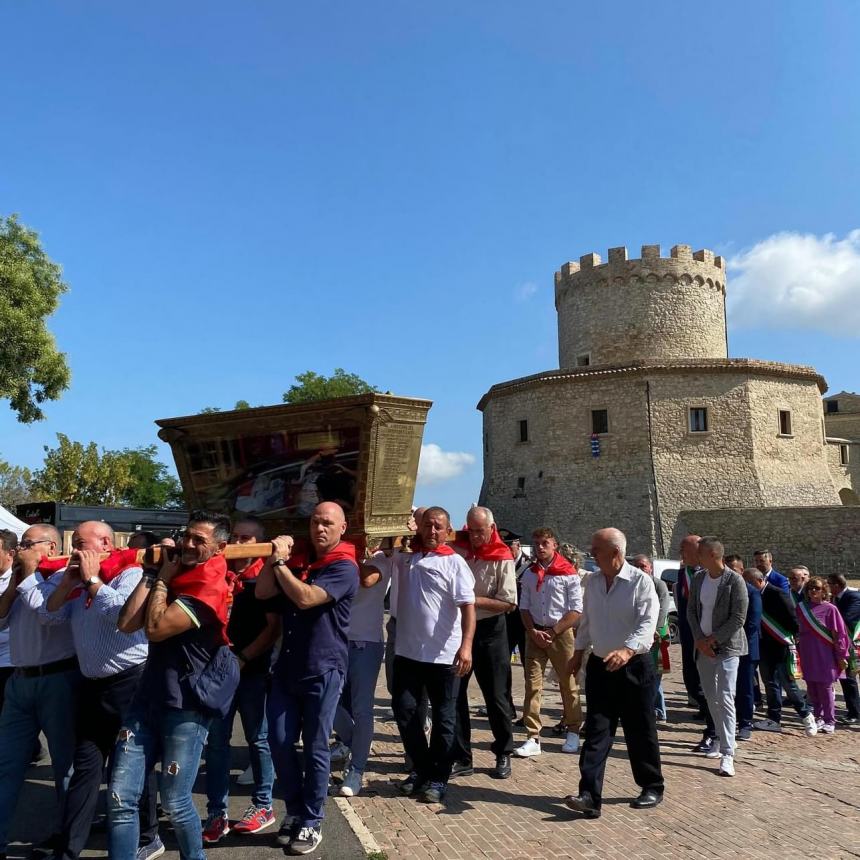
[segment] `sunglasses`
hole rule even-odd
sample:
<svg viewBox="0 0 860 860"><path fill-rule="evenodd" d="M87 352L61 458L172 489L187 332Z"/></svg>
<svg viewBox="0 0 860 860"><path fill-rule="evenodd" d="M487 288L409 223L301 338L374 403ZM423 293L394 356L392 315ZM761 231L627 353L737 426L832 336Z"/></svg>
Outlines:
<svg viewBox="0 0 860 860"><path fill-rule="evenodd" d="M19 548L24 550L29 549L36 545L40 543L53 543L53 541L49 539L29 540L23 540L18 544Z"/></svg>

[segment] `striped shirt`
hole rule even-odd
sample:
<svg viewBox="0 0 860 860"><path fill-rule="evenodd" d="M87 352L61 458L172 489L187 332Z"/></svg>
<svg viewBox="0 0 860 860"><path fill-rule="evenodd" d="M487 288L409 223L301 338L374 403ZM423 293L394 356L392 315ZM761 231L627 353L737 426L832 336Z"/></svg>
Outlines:
<svg viewBox="0 0 860 860"><path fill-rule="evenodd" d="M70 630L63 628L44 628L38 617L38 610L42 602L38 589L45 581L37 571L25 579L17 587L18 596L6 617L0 620L0 630L8 628L10 632L10 653L12 667L29 667L42 666L75 656L75 649ZM64 572L60 571L52 576L58 584Z"/></svg>
<svg viewBox="0 0 860 860"><path fill-rule="evenodd" d="M86 590L76 599L66 602L57 612L47 612L47 601L59 583L56 575L38 588L43 599L39 611L40 623L49 626L69 623L82 674L88 678L102 678L111 676L147 661L148 643L144 629L131 634L122 633L117 628L118 617L124 604L141 579L142 569L138 566L125 571L108 583L102 585L88 606L89 595Z"/></svg>

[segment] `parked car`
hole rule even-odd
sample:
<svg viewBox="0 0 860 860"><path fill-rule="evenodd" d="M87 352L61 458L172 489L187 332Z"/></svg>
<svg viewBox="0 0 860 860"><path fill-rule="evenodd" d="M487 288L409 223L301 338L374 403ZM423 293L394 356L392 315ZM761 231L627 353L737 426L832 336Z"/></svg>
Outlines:
<svg viewBox="0 0 860 860"><path fill-rule="evenodd" d="M669 635L671 644L676 644L680 642L678 626L678 615L674 597L674 588L679 576L680 568L680 560L654 559L652 562L654 574L665 582L669 589L671 601L670 610L668 616Z"/></svg>

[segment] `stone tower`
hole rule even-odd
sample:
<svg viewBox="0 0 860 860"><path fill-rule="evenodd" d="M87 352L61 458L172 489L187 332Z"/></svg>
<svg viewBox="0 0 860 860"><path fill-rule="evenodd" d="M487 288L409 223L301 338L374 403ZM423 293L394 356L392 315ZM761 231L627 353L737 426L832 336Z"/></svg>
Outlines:
<svg viewBox="0 0 860 860"><path fill-rule="evenodd" d="M688 245L674 245L669 258L661 258L659 245L642 246L641 259L629 261L625 247L609 249L607 263L601 264L600 256L592 253L581 257L579 263L568 262L555 275L555 304L558 315L559 363L561 369L590 365L611 365L638 359L727 359L725 303L725 261L708 250L692 251Z"/></svg>

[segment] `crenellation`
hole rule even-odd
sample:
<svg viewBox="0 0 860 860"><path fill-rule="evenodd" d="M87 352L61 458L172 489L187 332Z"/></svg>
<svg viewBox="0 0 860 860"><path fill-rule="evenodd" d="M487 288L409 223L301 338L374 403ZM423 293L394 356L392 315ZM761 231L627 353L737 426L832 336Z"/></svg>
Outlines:
<svg viewBox="0 0 860 860"><path fill-rule="evenodd" d="M692 258L696 261L712 264L714 264L715 256L713 252L706 249L695 251Z"/></svg>
<svg viewBox="0 0 860 860"><path fill-rule="evenodd" d="M580 269L589 269L597 267L601 264L601 256L595 253L590 253L580 257Z"/></svg>
<svg viewBox="0 0 860 860"><path fill-rule="evenodd" d="M608 263L612 264L617 263L626 262L628 259L628 254L626 246L621 246L608 249Z"/></svg>
<svg viewBox="0 0 860 860"><path fill-rule="evenodd" d="M725 270L725 259L721 256L715 256L713 261L715 266L720 269Z"/></svg>
<svg viewBox="0 0 860 860"><path fill-rule="evenodd" d="M580 271L580 263L570 261L562 265L561 270L561 274L563 278L568 278L572 275Z"/></svg>
<svg viewBox="0 0 860 860"><path fill-rule="evenodd" d="M641 257L642 261L660 260L661 245L657 244L655 245L641 245Z"/></svg>
<svg viewBox="0 0 860 860"><path fill-rule="evenodd" d="M690 245L676 245L671 248L670 254L672 259L683 261L692 261L692 249Z"/></svg>

